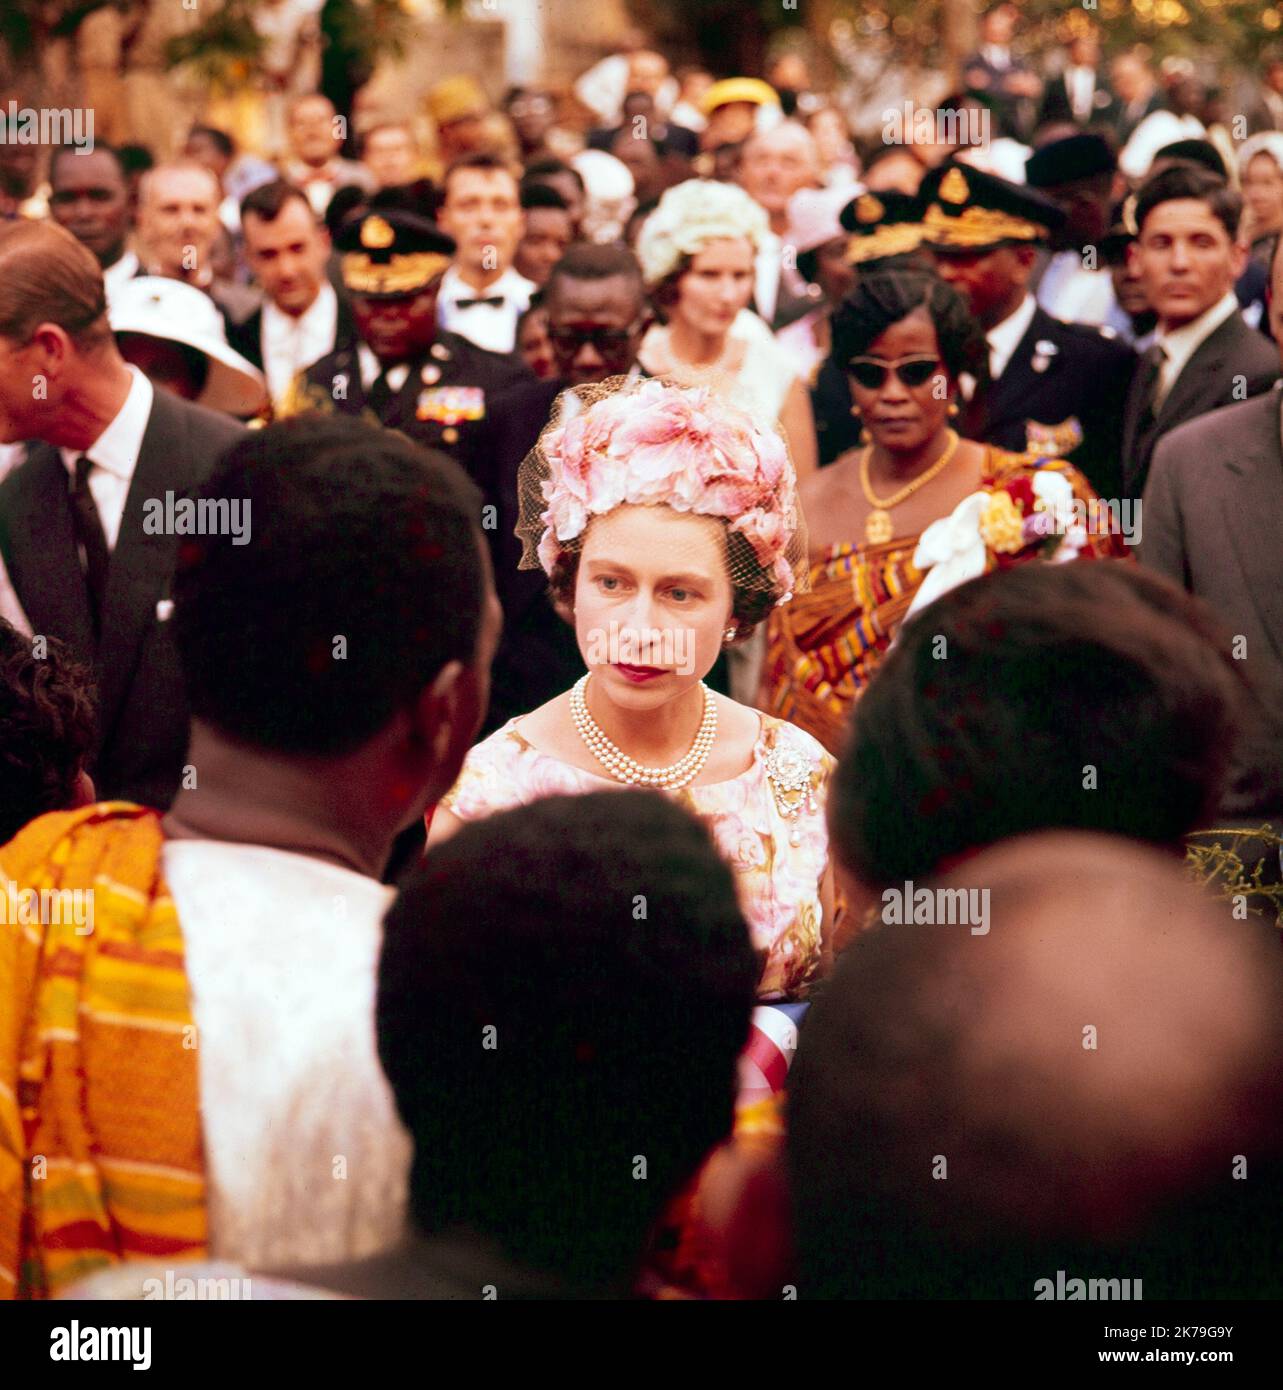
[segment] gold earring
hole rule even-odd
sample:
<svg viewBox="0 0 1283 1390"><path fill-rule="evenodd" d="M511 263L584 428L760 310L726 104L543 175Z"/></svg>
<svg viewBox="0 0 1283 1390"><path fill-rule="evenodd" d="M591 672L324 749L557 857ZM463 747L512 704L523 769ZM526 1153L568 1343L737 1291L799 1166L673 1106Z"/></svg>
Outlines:
<svg viewBox="0 0 1283 1390"><path fill-rule="evenodd" d="M947 412L950 417L956 417L959 413L959 407L956 402L950 402Z"/></svg>

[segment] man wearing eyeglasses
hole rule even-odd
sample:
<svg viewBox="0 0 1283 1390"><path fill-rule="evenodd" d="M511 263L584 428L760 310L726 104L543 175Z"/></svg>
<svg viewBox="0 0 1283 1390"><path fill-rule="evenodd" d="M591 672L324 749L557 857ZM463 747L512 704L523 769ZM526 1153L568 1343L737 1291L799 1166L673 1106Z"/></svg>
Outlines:
<svg viewBox="0 0 1283 1390"><path fill-rule="evenodd" d="M1011 450L1067 459L1084 474L1101 497L1114 500L1123 497L1121 450L1123 410L1137 358L1132 349L1086 325L1065 323L1045 313L1028 288L1040 247L1048 244L1066 216L1048 197L973 167L948 162L927 176L918 194L923 206L924 246L934 254L938 274L966 298L989 343L989 380L970 407L967 437Z"/></svg>
<svg viewBox="0 0 1283 1390"><path fill-rule="evenodd" d="M483 523L491 544L496 587L504 612L504 628L492 672L491 700L483 735L545 702L583 674L584 668L572 628L553 609L542 571L516 569L522 549L513 532L518 518L516 472L551 416L555 399L568 388L583 386L615 376L645 374L636 356L650 321L641 273L635 256L624 246L581 243L574 243L551 271L543 295L557 371L554 379L523 382L494 399L482 429L471 439L465 463L495 510Z"/></svg>

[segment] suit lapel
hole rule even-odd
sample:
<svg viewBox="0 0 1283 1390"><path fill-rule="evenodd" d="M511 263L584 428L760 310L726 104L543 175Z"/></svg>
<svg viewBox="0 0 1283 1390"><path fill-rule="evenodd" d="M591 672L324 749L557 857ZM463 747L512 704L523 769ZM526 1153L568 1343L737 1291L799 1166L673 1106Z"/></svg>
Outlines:
<svg viewBox="0 0 1283 1390"><path fill-rule="evenodd" d="M119 535L111 558L99 649L100 677L100 720L104 734L110 730L132 677L143 638L157 618L157 603L163 597L172 571L177 539L171 535L147 533L144 529L144 504L151 498L164 505L166 490L182 496L191 481L185 462L189 457L187 425L180 410L162 390L157 388L127 498Z"/></svg>
<svg viewBox="0 0 1283 1390"><path fill-rule="evenodd" d="M79 660L90 665L94 659L94 635L87 588L83 580L71 512L68 475L58 450L44 443L33 446L27 461L21 467L26 471L27 497L24 513L11 528L10 541L15 557L14 569L23 576L23 591L18 596L35 632L47 632L69 643Z"/></svg>
<svg viewBox="0 0 1283 1390"><path fill-rule="evenodd" d="M1278 539L1283 532L1283 444L1280 432L1280 392L1277 388L1262 397L1261 428L1238 443L1223 466L1236 477L1232 487L1221 489L1221 507L1225 528L1243 576L1245 588L1258 611L1278 660L1283 663L1283 588L1277 578Z"/></svg>
<svg viewBox="0 0 1283 1390"><path fill-rule="evenodd" d="M1032 389L1044 374L1035 374L1029 366L1036 342L1042 337L1048 337L1045 326L1049 318L1041 308L1037 308L1025 332L1017 344L1001 376L990 385L986 410L986 429L993 430L1013 419L1024 421L1031 416L1030 402ZM1055 371L1058 364L1058 355L1054 355L1048 364L1047 375Z"/></svg>
<svg viewBox="0 0 1283 1390"><path fill-rule="evenodd" d="M1236 335L1237 310L1207 338L1190 357L1166 396L1157 415L1156 430L1162 434L1178 423L1204 412L1216 403L1225 399L1220 372Z"/></svg>

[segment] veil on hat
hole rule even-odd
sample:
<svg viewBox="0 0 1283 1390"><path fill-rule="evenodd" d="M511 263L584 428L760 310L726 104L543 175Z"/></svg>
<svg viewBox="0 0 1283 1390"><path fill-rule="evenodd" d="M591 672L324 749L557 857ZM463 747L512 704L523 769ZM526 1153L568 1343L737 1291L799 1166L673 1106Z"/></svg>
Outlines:
<svg viewBox="0 0 1283 1390"><path fill-rule="evenodd" d="M622 505L665 505L675 510L722 519L726 524L728 574L735 589L759 596L762 614L808 586L806 531L798 505L795 473L783 436L702 387L682 387L657 378L616 377L563 391L555 402L551 419L517 472L519 518L515 533L524 545L519 569L543 568L550 577L560 556L578 551L589 521Z"/></svg>

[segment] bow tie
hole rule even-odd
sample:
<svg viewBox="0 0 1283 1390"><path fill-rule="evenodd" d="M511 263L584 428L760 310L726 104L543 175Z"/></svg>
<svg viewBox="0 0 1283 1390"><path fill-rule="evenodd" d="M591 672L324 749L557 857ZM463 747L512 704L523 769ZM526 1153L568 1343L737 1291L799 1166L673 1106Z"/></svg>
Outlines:
<svg viewBox="0 0 1283 1390"><path fill-rule="evenodd" d="M466 297L460 298L455 301L457 309L467 309L479 305L487 305L493 307L502 307L505 301L502 295L486 297Z"/></svg>

